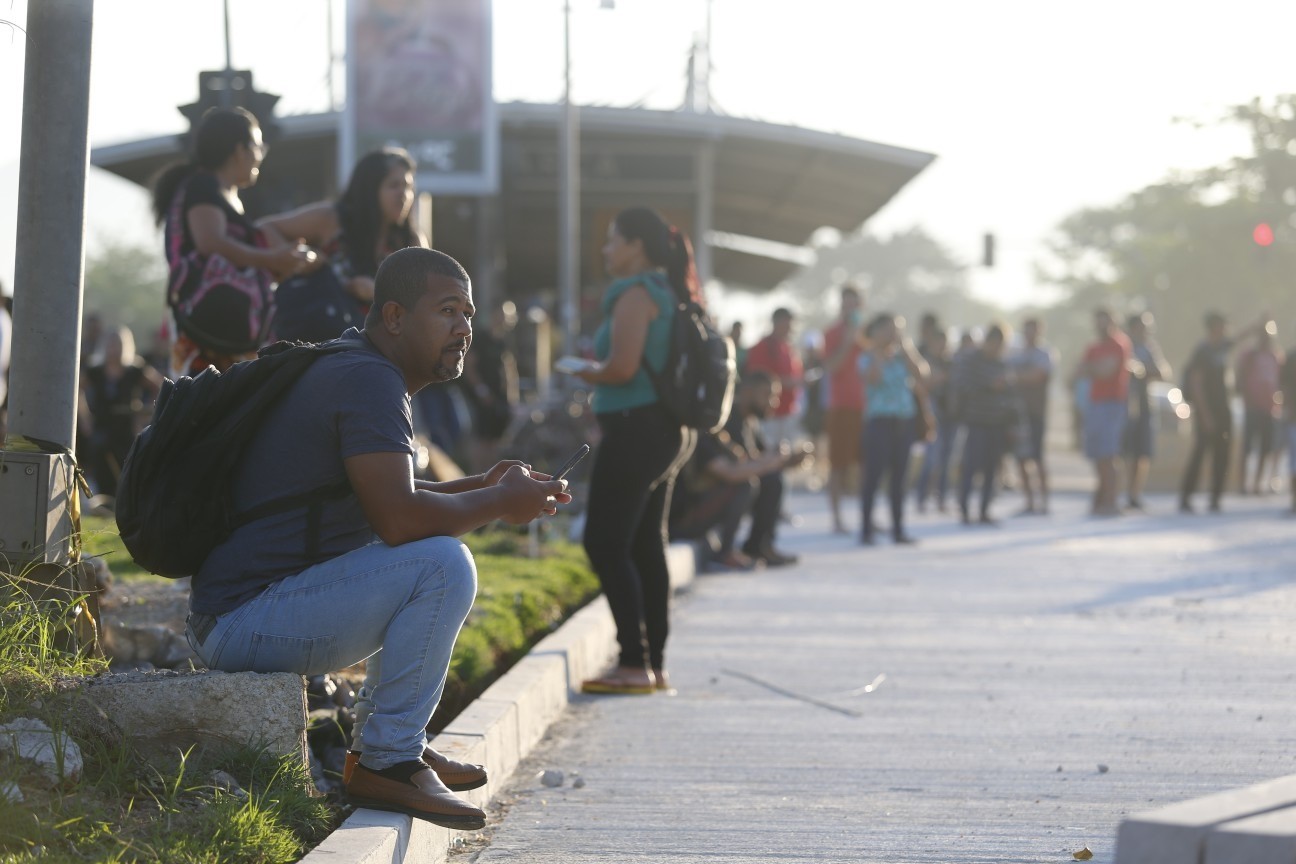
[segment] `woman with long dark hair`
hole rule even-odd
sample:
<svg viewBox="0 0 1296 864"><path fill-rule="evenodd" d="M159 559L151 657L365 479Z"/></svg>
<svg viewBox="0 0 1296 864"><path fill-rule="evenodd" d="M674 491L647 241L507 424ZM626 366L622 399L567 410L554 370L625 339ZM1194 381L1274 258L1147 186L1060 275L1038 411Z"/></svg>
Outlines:
<svg viewBox="0 0 1296 864"><path fill-rule="evenodd" d="M260 229L245 216L238 190L254 186L267 151L256 117L242 108L216 108L205 113L194 135L192 150L185 160L165 167L152 183L152 208L158 224L164 226L164 239L168 262L174 268L195 253L204 257L219 255L236 267L265 271L269 277L283 278L303 271L315 262L315 252L287 241L277 231ZM212 365L222 370L250 352L227 348L214 335L239 342L238 333L247 329L248 308L229 292L218 302L211 302L177 325L173 337L171 370L178 375Z"/></svg>
<svg viewBox="0 0 1296 864"><path fill-rule="evenodd" d="M584 545L613 613L618 635L619 659L615 671L583 683L585 693L649 693L670 687L663 660L668 628L670 586L666 560L666 519L676 475L695 445L695 434L675 420L660 403L645 365L659 371L666 363L676 305L685 297L701 298L688 239L649 208L635 207L620 212L612 222L603 254L607 272L614 277L601 302L604 320L595 336L596 365L576 374L594 385L593 407L603 434L590 481Z"/></svg>
<svg viewBox="0 0 1296 864"><path fill-rule="evenodd" d="M405 150L388 147L369 152L357 162L344 193L336 202L324 201L308 205L288 213L267 217L258 222L258 226L275 230L284 237L297 238L314 247L337 269L347 291L364 310L372 300L375 274L380 263L392 252L412 246L427 246L425 241L411 223L414 188L415 162Z"/></svg>

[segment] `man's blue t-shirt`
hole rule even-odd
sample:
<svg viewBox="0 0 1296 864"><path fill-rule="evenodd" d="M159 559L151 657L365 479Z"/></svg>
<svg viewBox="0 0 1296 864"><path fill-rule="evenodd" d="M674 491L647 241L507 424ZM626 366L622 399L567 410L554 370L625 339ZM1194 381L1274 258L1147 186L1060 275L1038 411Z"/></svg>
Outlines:
<svg viewBox="0 0 1296 864"><path fill-rule="evenodd" d="M413 455L413 432L410 402L402 372L372 346L364 336L352 328L342 338L357 341L356 349L320 357L267 415L241 461L233 485L235 512L244 512L267 501L303 493L347 479L343 459L362 454L391 452ZM371 543L374 534L354 494L323 501L317 555L307 558L307 508L272 515L240 527L222 544L214 549L192 580L191 608L194 612L217 615L231 611L281 579Z"/></svg>

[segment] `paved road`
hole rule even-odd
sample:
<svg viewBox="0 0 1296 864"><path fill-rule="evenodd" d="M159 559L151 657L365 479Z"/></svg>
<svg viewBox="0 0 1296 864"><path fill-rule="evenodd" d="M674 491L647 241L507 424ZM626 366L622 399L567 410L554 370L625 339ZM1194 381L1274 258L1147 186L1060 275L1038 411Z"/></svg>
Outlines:
<svg viewBox="0 0 1296 864"><path fill-rule="evenodd" d="M1065 861L1086 845L1100 862L1112 860L1116 826L1128 812L1296 772L1296 715L1293 711L1296 523L1279 515L1281 500L1236 500L1224 516L1178 517L1169 498L1153 498L1154 515L1103 521L1086 520L1080 495L1060 497L1051 516L1007 520L1002 528L964 529L934 515L914 520L920 548L858 548L850 538L831 537L821 497L801 493L789 502L805 524L785 532L783 545L803 555L799 566L749 575L707 575L677 607L669 658L677 696L582 698L515 780L514 800L480 862L892 861L896 862ZM532 772L545 766L581 773L584 788L543 789Z"/></svg>

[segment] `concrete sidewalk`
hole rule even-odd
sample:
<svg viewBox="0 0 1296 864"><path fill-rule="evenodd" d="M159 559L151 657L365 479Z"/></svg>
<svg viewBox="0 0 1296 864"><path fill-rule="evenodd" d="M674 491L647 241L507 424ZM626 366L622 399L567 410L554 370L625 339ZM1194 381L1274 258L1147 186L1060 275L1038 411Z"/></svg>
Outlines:
<svg viewBox="0 0 1296 864"><path fill-rule="evenodd" d="M1296 524L1279 515L1286 499L1230 499L1225 516L1178 517L1169 498L1153 498L1154 515L1099 521L1086 519L1080 495L1058 497L1053 516L1007 519L1001 528L963 529L947 517L915 517L912 527L922 546L861 548L850 538L831 536L822 497L798 494L789 503L805 524L785 531L780 544L803 555L799 566L752 574L704 576L677 610L667 658L678 696L580 698L514 780L513 791L488 848L472 855L482 862L767 861L1067 861L1086 845L1098 861L1111 861L1117 824L1127 813L1296 772L1296 719L1291 696L1296 670L1291 621L1296 617ZM545 789L534 778L540 767L567 771L565 787ZM998 505L1005 514L1016 508L1014 496ZM572 788L572 771L587 784Z"/></svg>

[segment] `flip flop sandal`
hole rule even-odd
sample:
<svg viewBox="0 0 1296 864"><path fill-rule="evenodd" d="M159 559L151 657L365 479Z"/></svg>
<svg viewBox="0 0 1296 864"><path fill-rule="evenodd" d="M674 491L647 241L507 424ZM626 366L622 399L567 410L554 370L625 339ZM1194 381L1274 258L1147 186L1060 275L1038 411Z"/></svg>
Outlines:
<svg viewBox="0 0 1296 864"><path fill-rule="evenodd" d="M616 679L591 679L583 682L581 686L581 693L603 695L650 695L656 692L655 686L650 683L633 683Z"/></svg>

